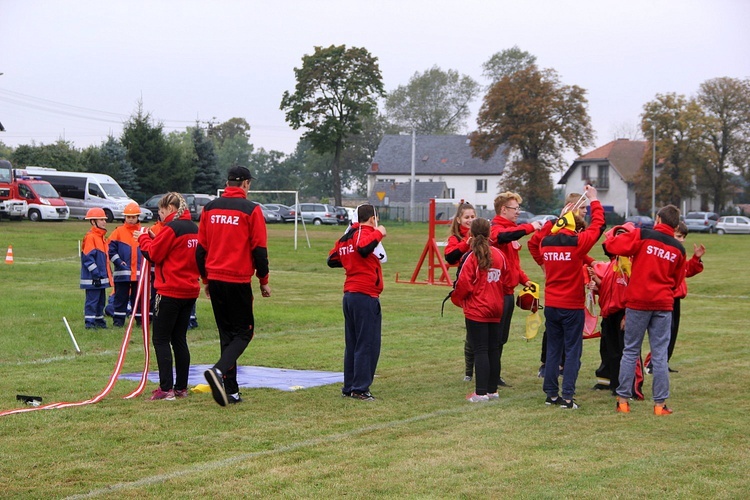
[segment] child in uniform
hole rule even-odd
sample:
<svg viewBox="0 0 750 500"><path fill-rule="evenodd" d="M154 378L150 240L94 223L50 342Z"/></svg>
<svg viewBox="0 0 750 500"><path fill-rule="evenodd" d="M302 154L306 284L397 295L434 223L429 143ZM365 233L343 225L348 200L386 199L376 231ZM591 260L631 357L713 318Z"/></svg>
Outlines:
<svg viewBox="0 0 750 500"><path fill-rule="evenodd" d="M106 232L106 215L102 208L93 208L87 211L85 219L90 221L92 227L84 237L81 250L81 263L80 288L85 290L86 296L84 311L85 329L108 328L104 316L104 310L106 298L105 290L110 286L107 258L107 248L104 236Z"/></svg>
<svg viewBox="0 0 750 500"><path fill-rule="evenodd" d="M134 202L127 205L123 212L125 217L124 224L115 229L108 240L108 250L109 258L113 265L113 275L115 291L113 324L116 328L124 326L128 312L128 304L131 305L133 314L135 314L137 323L141 324L141 316L140 305L136 304L137 288L142 260L142 255L137 241L134 236L134 232L139 231L140 227L138 217L141 212L138 204Z"/></svg>

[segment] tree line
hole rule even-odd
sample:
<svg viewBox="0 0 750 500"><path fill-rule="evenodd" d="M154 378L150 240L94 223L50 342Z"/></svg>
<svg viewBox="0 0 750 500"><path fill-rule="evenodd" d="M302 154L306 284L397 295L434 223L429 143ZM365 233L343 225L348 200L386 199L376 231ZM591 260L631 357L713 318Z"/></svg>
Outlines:
<svg viewBox="0 0 750 500"><path fill-rule="evenodd" d="M535 56L516 47L496 53L484 63L482 75L489 81L485 86L455 70L434 66L422 72L415 72L408 82L386 93L377 59L364 48L340 46L315 47L313 53L303 56L300 68L294 68L296 87L282 94L280 105L291 128L305 130L292 154L254 148L250 141L251 127L245 118L236 117L222 123L210 121L167 134L141 105L124 125L121 137L109 137L101 145L79 150L66 140L47 145L23 145L11 150L0 143L0 156L9 157L16 166L37 165L69 170L95 171L112 175L132 197L141 201L153 194L168 191L213 193L224 184L224 173L234 164L245 165L258 174L253 190L298 190L302 199L331 199L340 206L345 189L366 195L366 173L383 134L415 132L422 135L456 134L466 129L471 103L482 95L482 102L470 143L474 156L486 159L496 154L506 155L506 169L497 190L517 190L524 198L530 211L545 212L554 196L553 174L568 168L564 156L570 149L579 155L594 144L585 88L564 84L555 69L538 67ZM645 140L655 140L659 168L656 193L658 204L672 203L680 206L682 200L699 194L720 213L750 182L750 81L724 77L705 81L693 96L660 93L643 107L639 125ZM647 212L650 202L652 157L650 148L635 183L639 209Z"/></svg>

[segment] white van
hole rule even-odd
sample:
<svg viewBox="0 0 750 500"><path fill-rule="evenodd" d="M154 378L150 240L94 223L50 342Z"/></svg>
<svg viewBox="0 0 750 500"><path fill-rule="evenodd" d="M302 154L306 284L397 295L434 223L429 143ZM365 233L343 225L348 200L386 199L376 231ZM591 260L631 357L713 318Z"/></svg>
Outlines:
<svg viewBox="0 0 750 500"><path fill-rule="evenodd" d="M116 220L124 220L123 210L128 204L133 202L114 179L108 175L95 173L59 171L53 168L28 166L24 169L27 173L50 183L60 195L69 208L71 218L83 219L90 208L98 207L104 210L108 221Z"/></svg>

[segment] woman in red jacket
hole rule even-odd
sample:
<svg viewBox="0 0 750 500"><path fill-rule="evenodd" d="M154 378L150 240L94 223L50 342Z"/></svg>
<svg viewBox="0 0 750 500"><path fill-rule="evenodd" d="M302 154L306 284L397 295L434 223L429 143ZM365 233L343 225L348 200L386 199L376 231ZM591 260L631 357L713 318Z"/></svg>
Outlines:
<svg viewBox="0 0 750 500"><path fill-rule="evenodd" d="M472 223L476 216L476 212L473 206L469 203L461 203L458 207L450 228L450 233L444 253L446 261L449 265L458 265L461 259L470 249L470 239L469 231ZM474 368L474 355L469 342L468 333L464 343L465 369L465 374L464 381L468 382L472 380Z"/></svg>
<svg viewBox="0 0 750 500"><path fill-rule="evenodd" d="M150 400L171 399L188 396L187 388L190 357L186 337L191 311L200 292L199 273L195 256L198 238L198 226L191 221L190 213L183 197L178 193L170 192L159 201L159 215L164 227L156 234L146 230L140 231L137 236L140 247L146 258L155 264L155 287L157 291L153 315L153 343L159 369L160 385L152 394ZM172 370L172 352L174 350L175 379Z"/></svg>
<svg viewBox="0 0 750 500"><path fill-rule="evenodd" d="M462 263L451 297L452 302L463 309L468 337L474 356L476 373L475 382L475 392L466 398L471 402L480 402L498 398L497 390L499 378L501 321L503 310L504 287L507 273L506 259L500 250L489 245L490 225L486 218L473 219L470 232L471 238L471 251Z"/></svg>

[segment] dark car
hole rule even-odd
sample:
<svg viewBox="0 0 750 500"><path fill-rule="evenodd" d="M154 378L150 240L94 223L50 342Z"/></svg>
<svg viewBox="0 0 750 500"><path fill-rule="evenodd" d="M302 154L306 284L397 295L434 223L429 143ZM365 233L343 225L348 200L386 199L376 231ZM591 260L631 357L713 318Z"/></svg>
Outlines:
<svg viewBox="0 0 750 500"><path fill-rule="evenodd" d="M278 223L282 221L281 217L278 212L273 211L269 209L263 204L258 204L262 210L265 221L267 224L272 223Z"/></svg>
<svg viewBox="0 0 750 500"><path fill-rule="evenodd" d="M336 213L336 217L339 225L344 224L348 225L350 220L349 213L346 207L336 206L335 209Z"/></svg>
<svg viewBox="0 0 750 500"><path fill-rule="evenodd" d="M638 215L633 215L635 216L630 216L625 219L624 223L630 222L637 228L653 229L654 225L654 221L651 217Z"/></svg>
<svg viewBox="0 0 750 500"><path fill-rule="evenodd" d="M272 211L278 213L281 218L282 222L289 222L294 221L296 214L295 210L288 206L281 204L268 203L270 204L263 204L267 209Z"/></svg>
<svg viewBox="0 0 750 500"><path fill-rule="evenodd" d="M194 193L182 194L183 198L185 199L191 214L191 219L194 221L199 221L204 207L211 201L217 197L213 195Z"/></svg>
<svg viewBox="0 0 750 500"><path fill-rule="evenodd" d="M163 194L158 194L151 197L147 201L140 205L142 208L146 208L150 210L154 214L158 214L158 204L161 199L166 193L161 193Z"/></svg>
<svg viewBox="0 0 750 500"><path fill-rule="evenodd" d="M517 225L528 223L533 219L535 215L533 213L526 211L520 211L517 219L516 222Z"/></svg>

